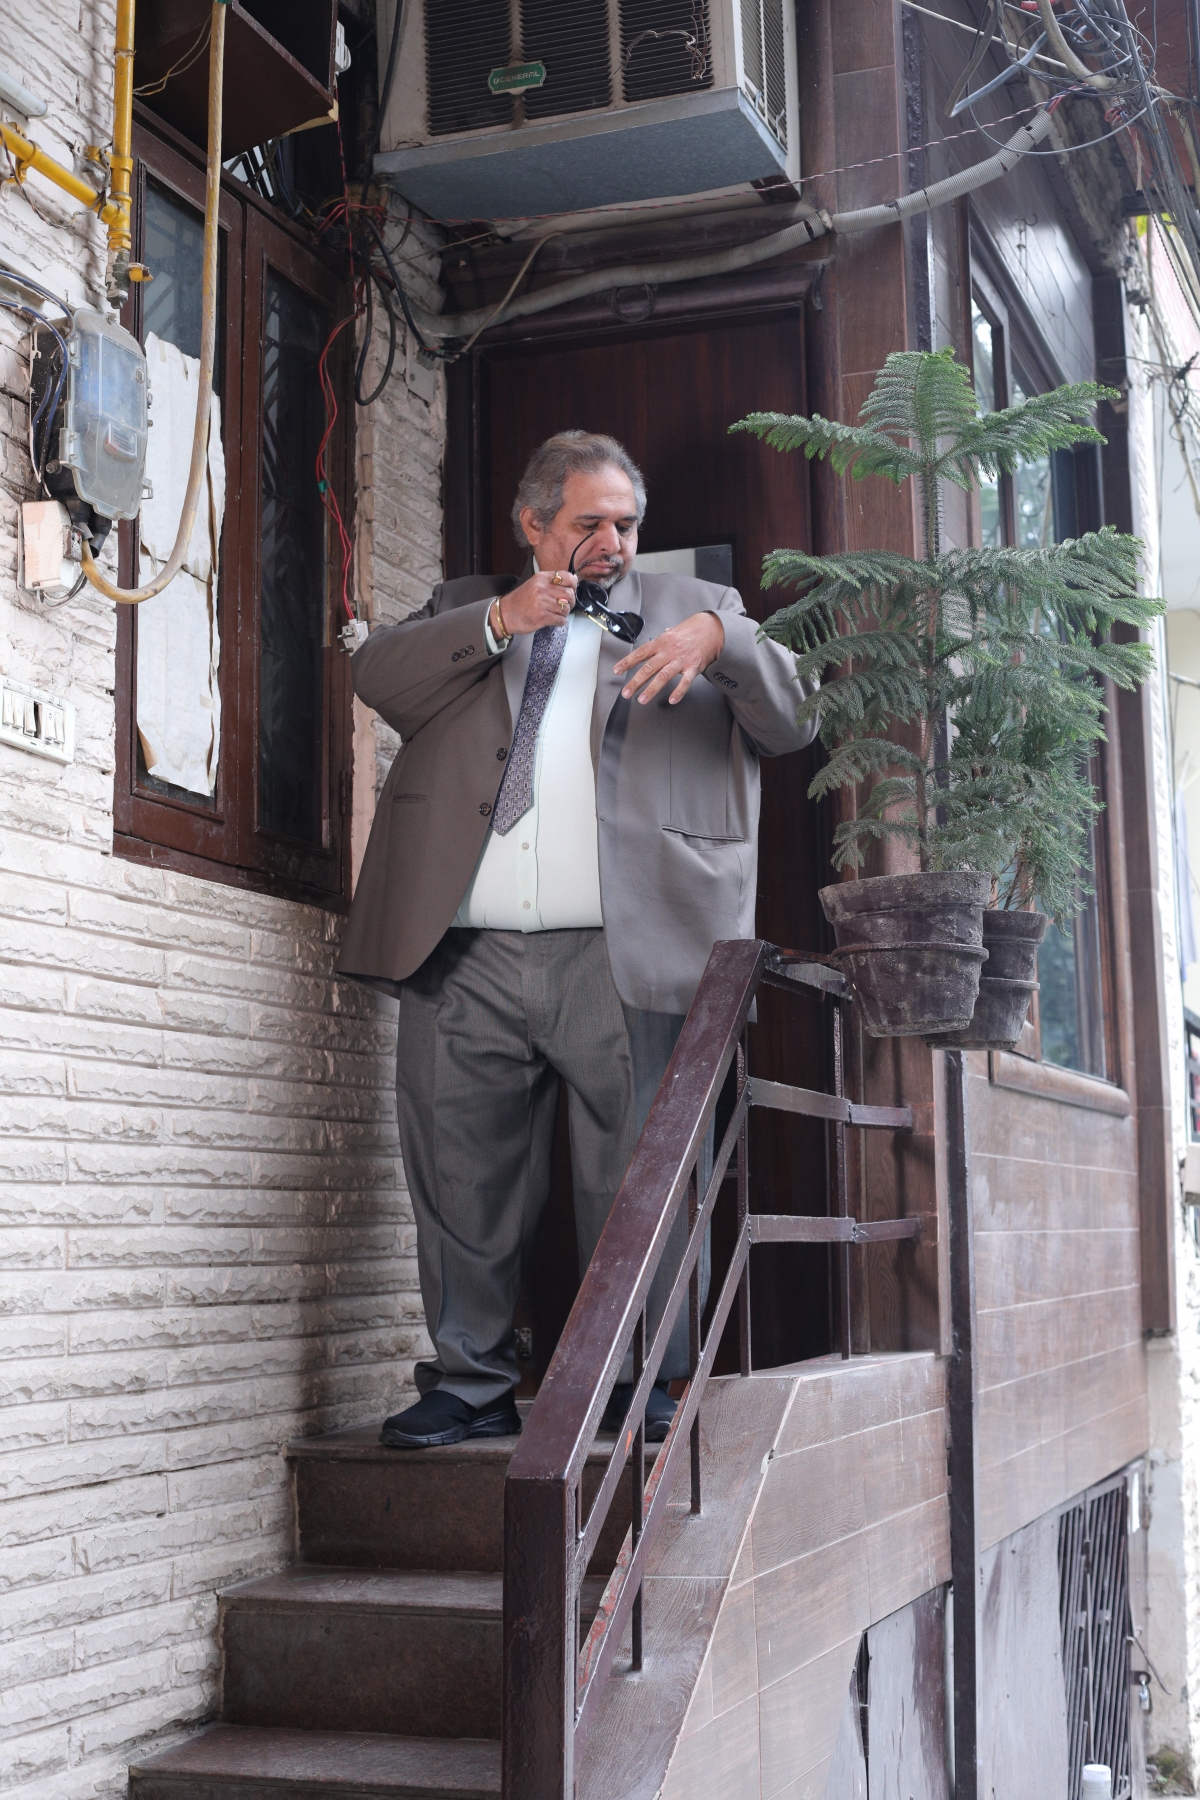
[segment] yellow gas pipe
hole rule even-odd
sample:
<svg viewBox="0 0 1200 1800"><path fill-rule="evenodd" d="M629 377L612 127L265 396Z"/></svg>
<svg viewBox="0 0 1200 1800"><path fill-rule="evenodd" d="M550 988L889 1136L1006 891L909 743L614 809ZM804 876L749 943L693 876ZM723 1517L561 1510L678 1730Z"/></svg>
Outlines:
<svg viewBox="0 0 1200 1800"><path fill-rule="evenodd" d="M132 114L135 37L135 0L118 0L115 47L113 148L107 158L99 151L92 152L98 165L107 162L110 173L107 195L61 164L8 122L0 119L0 134L14 164L15 179L22 184L31 170L49 180L89 210L95 211L107 228L110 257L110 298L117 297L111 290L116 288L127 294L128 279L144 279L144 271L138 266L130 266L132 193Z"/></svg>
<svg viewBox="0 0 1200 1800"><path fill-rule="evenodd" d="M226 15L225 0L214 0L209 51L208 147L203 252L200 368L191 462L177 538L169 558L155 578L143 587L125 590L109 582L100 572L85 538L82 547L82 569L93 586L115 602L135 604L161 593L180 571L188 546L206 474L216 330L223 95L223 57ZM117 0L114 88L113 148L108 160L111 177L107 199L6 122L0 120L0 134L13 160L18 182L32 169L93 210L107 227L110 261L110 290L127 292L127 281L146 279L146 271L129 261L132 244L132 124L135 0Z"/></svg>
<svg viewBox="0 0 1200 1800"><path fill-rule="evenodd" d="M196 513L207 475L210 412L215 351L219 254L219 215L223 118L223 58L226 16L225 0L214 0L209 53L208 142L203 250L200 361L196 412L188 480L175 543L165 564L152 581L139 588L123 589L102 576L85 538L80 552L83 571L90 583L110 600L134 605L161 593L178 574L189 546ZM125 243L128 247L131 169L132 57L134 0L118 0L118 54L115 95L119 109L114 125L114 189L119 178L118 156L125 156ZM121 56L121 22L127 21L129 51L123 63ZM119 111L123 97L125 110L122 118Z"/></svg>

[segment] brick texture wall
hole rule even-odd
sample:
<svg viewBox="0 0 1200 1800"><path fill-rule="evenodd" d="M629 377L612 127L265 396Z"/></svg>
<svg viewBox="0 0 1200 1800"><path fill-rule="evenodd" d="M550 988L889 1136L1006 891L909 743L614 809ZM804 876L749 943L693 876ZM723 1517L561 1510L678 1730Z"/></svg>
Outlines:
<svg viewBox="0 0 1200 1800"><path fill-rule="evenodd" d="M392 1089L394 1006L331 975L340 921L320 910L131 864L112 856L115 608L90 591L53 611L19 595L15 584L17 504L30 496L23 322L0 310L0 671L68 698L78 708L77 760L67 769L0 745L0 1794L43 1800L122 1794L128 1758L211 1713L216 1690L215 1594L223 1585L287 1561L292 1532L283 1448L289 1438L377 1417L410 1394L411 1362L424 1346L409 1209L397 1150ZM419 606L439 572L441 377L411 362L405 345L397 376L359 433L359 595L385 621ZM57 157L108 135L112 4L64 0L0 1L4 67L51 102L33 134ZM102 231L35 178L0 197L0 254L76 303L94 300L105 262ZM361 708L356 721L356 855L396 739ZM429 269L413 266L412 279L431 302Z"/></svg>

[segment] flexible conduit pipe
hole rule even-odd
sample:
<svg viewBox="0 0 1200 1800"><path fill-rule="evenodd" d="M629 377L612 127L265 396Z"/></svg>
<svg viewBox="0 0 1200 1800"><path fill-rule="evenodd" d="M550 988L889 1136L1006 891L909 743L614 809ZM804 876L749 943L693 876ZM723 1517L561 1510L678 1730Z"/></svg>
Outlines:
<svg viewBox="0 0 1200 1800"><path fill-rule="evenodd" d="M778 233L719 252L668 262L648 262L592 271L509 302L493 316L489 307L458 315L433 314L414 308L422 332L441 338L469 338L485 325L495 325L530 316L616 288L656 285L707 278L739 271L813 242L830 230L841 235L876 228L940 207L1001 177L1045 138L1050 128L1050 109L1044 109L1017 130L997 154L941 182L875 207L827 216L814 213Z"/></svg>
<svg viewBox="0 0 1200 1800"><path fill-rule="evenodd" d="M126 590L108 581L99 570L86 539L82 547L82 571L97 590L116 603L137 604L161 593L179 572L187 552L200 498L207 476L209 430L216 335L223 96L223 56L227 7L219 0L213 5L209 59L208 145L203 250L202 307L199 382L190 467L178 532L169 558L154 579L143 587ZM113 135L117 141L121 121Z"/></svg>

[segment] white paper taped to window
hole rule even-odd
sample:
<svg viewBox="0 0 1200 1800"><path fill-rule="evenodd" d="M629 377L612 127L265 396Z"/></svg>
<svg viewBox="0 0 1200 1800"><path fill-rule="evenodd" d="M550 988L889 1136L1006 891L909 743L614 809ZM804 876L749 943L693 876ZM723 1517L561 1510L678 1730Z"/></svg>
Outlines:
<svg viewBox="0 0 1200 1800"><path fill-rule="evenodd" d="M147 768L156 778L205 796L214 793L220 746L219 635L216 611L218 553L225 500L225 477L219 400L213 395L210 424L207 493L202 495L183 569L162 593L137 608L137 727ZM153 404L146 470L154 495L143 503L139 519L140 579L149 581L170 555L181 514L191 456L199 362L152 334L145 340Z"/></svg>

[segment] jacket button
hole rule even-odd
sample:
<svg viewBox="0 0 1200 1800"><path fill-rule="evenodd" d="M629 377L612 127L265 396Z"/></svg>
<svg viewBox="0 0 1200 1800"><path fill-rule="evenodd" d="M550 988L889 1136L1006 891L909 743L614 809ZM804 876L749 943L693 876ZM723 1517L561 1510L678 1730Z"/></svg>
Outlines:
<svg viewBox="0 0 1200 1800"><path fill-rule="evenodd" d="M508 751L503 747L499 747L496 753L497 760L502 762L506 760Z"/></svg>
<svg viewBox="0 0 1200 1800"><path fill-rule="evenodd" d="M479 811L482 816L489 816L492 809L491 804L485 801L479 804Z"/></svg>

